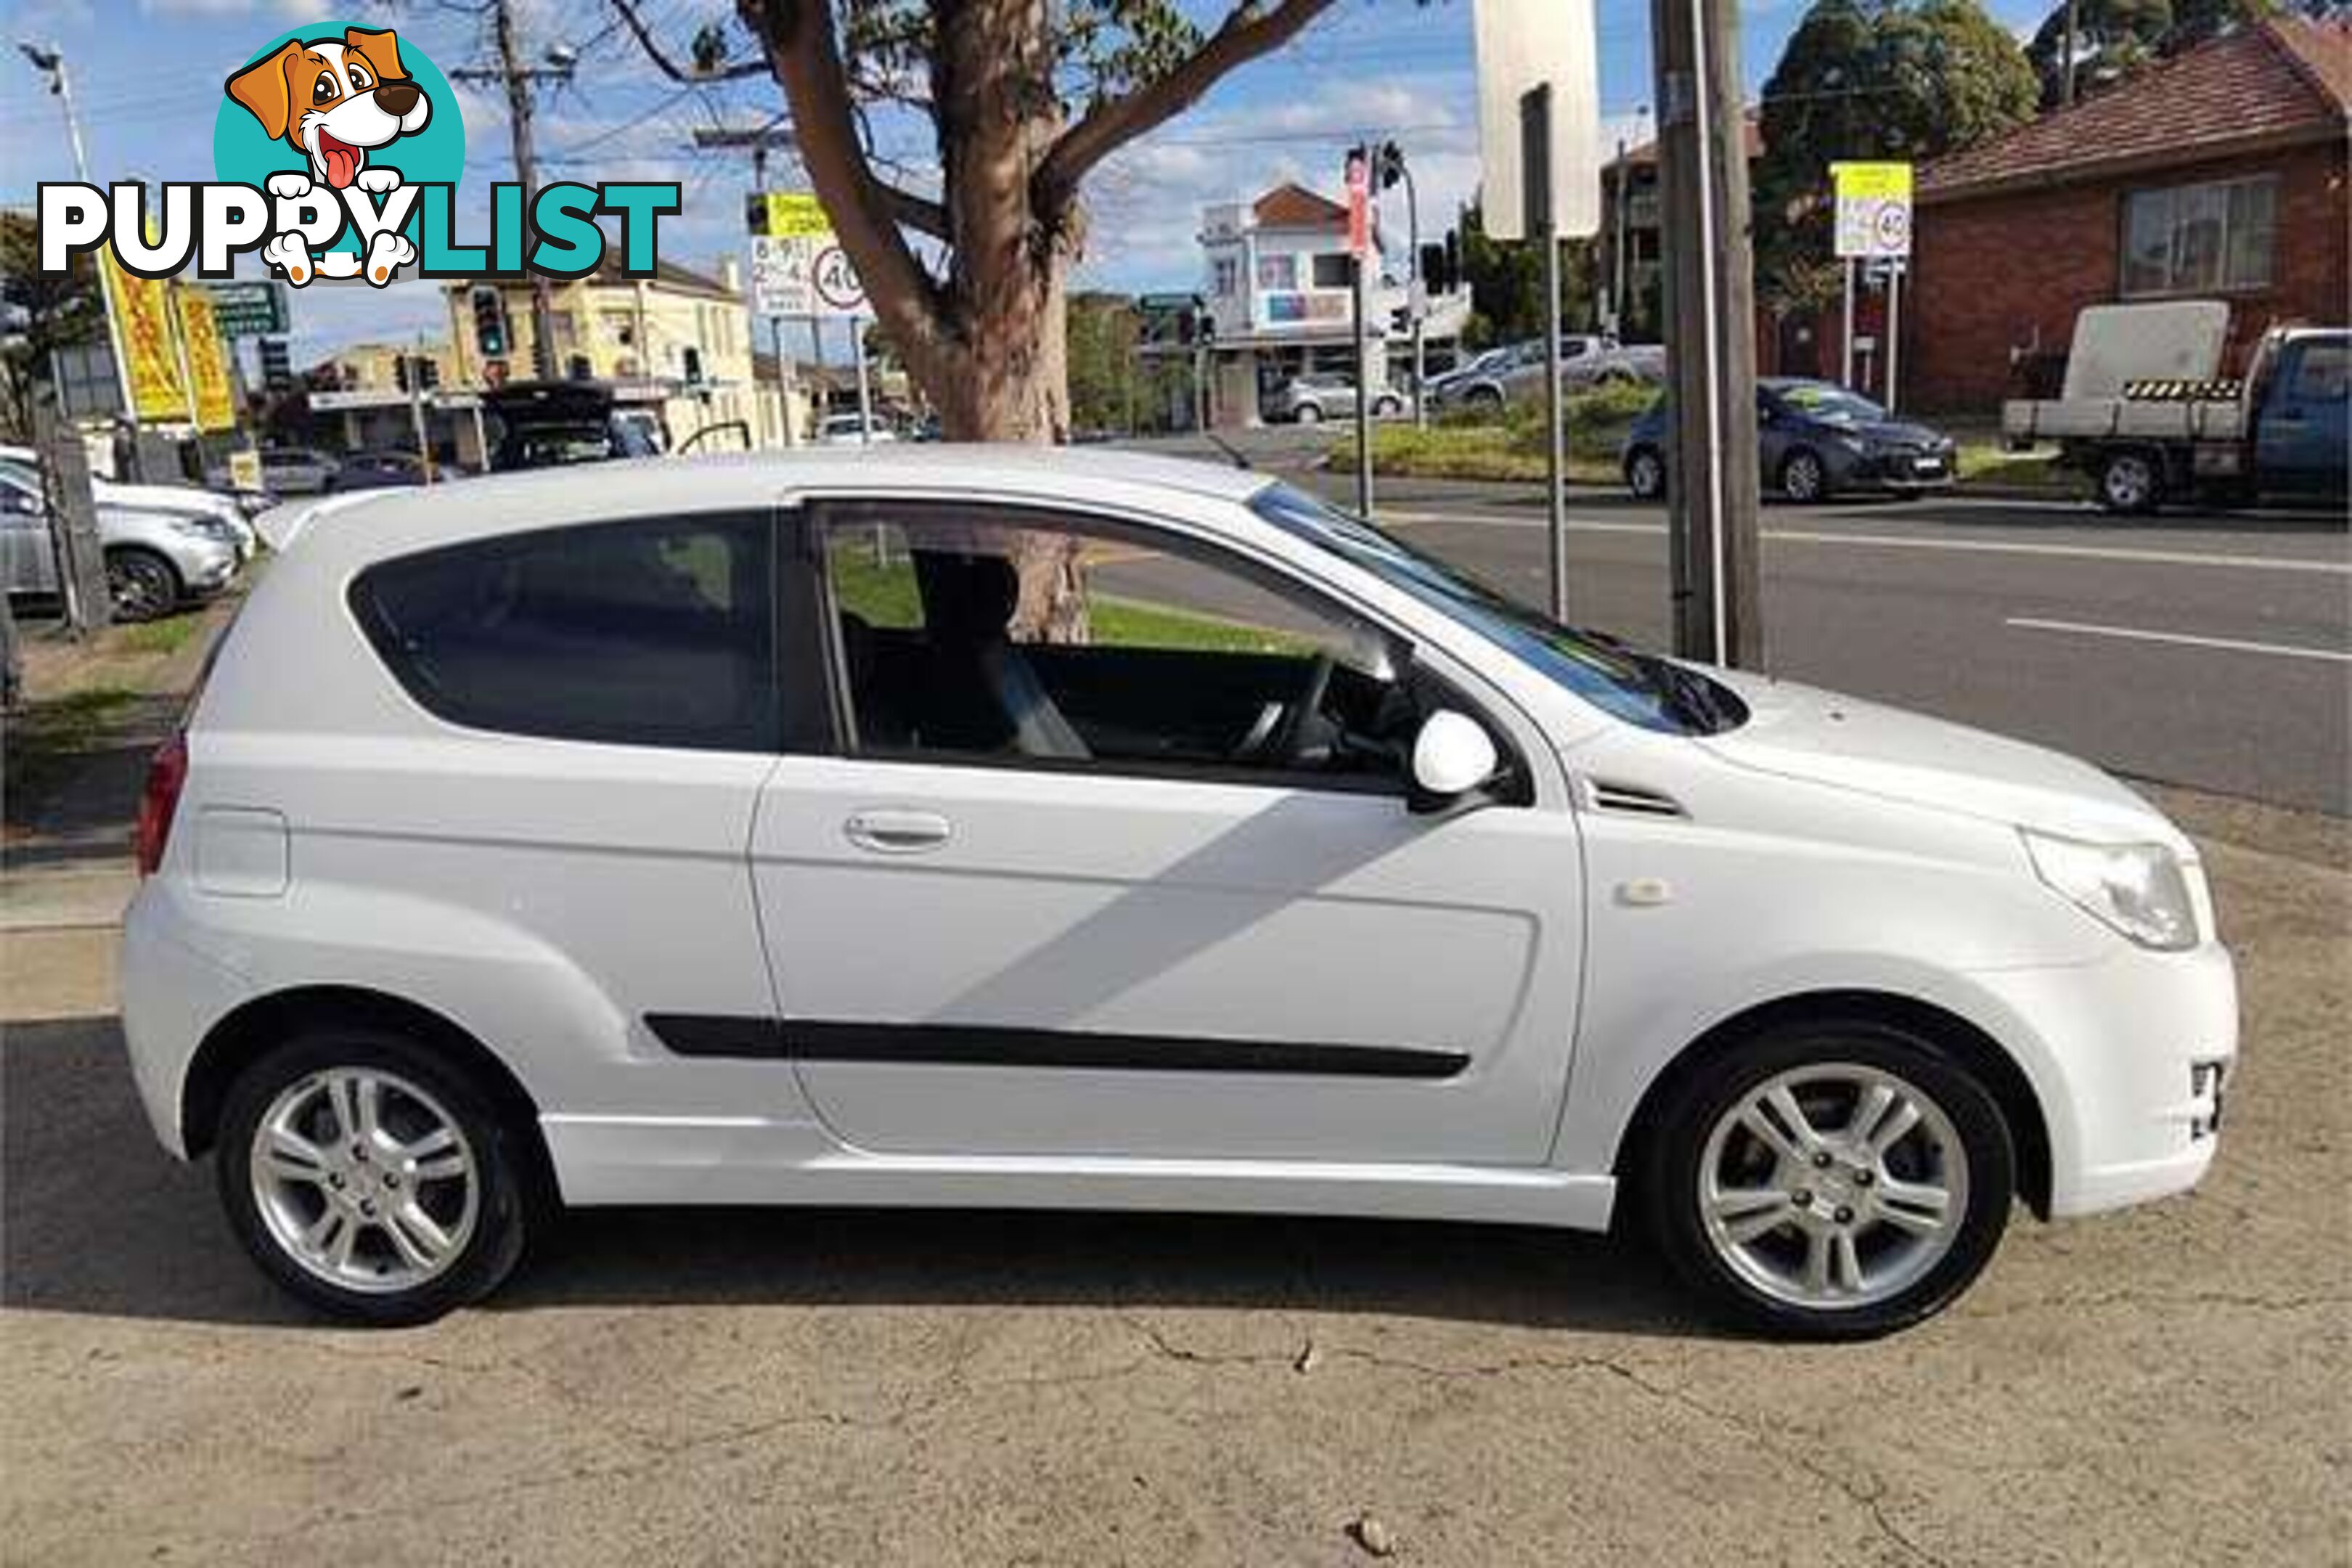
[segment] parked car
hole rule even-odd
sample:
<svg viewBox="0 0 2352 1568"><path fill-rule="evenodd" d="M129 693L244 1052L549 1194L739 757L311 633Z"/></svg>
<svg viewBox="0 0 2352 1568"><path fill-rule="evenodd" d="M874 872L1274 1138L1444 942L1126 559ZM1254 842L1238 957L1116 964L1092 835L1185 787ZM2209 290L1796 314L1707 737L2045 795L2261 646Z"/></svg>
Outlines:
<svg viewBox="0 0 2352 1568"><path fill-rule="evenodd" d="M1895 418L1876 404L1843 387L1822 381L1767 377L1757 381L1758 442L1761 483L1790 501L1814 502L1864 489L1906 498L1951 485L1957 477L1956 445L1952 438L1923 424ZM1655 499L1665 492L1672 416L1663 395L1633 425L1622 447L1621 469L1629 490L1639 499Z"/></svg>
<svg viewBox="0 0 2352 1568"><path fill-rule="evenodd" d="M878 416L868 423L865 416L856 413L826 415L818 427L817 444L827 446L860 446L897 442L897 433Z"/></svg>
<svg viewBox="0 0 2352 1568"><path fill-rule="evenodd" d="M335 489L341 465L336 458L309 447L277 447L263 448L259 453L265 489L278 496L324 493Z"/></svg>
<svg viewBox="0 0 2352 1568"><path fill-rule="evenodd" d="M1354 419L1359 399L1354 381L1346 375L1318 373L1296 376L1282 384L1265 401L1263 409L1264 416L1276 422L1312 424L1327 419ZM1372 394L1370 411L1374 418L1391 418L1402 414L1407 405L1403 393L1391 387L1377 387Z"/></svg>
<svg viewBox="0 0 2352 1568"><path fill-rule="evenodd" d="M424 484L425 478L423 462L412 452L388 451L348 454L340 461L336 490L356 490Z"/></svg>
<svg viewBox="0 0 2352 1568"><path fill-rule="evenodd" d="M201 514L217 518L237 536L241 558L250 560L258 540L249 520L251 512L259 509L247 503L260 498L248 498L225 489L205 488L185 483L124 483L93 473L90 477L93 498L100 504ZM41 485L39 454L30 446L0 445L0 468L12 469L38 489Z"/></svg>
<svg viewBox="0 0 2352 1568"><path fill-rule="evenodd" d="M599 463L616 458L650 457L659 454L658 427L642 410L620 407L610 384L583 380L510 381L483 395L482 405L493 470L502 471Z"/></svg>
<svg viewBox="0 0 2352 1568"><path fill-rule="evenodd" d="M211 513L126 507L110 502L96 506L96 523L116 621L134 622L156 619L219 592L233 581L242 559L238 529ZM61 591L50 521L40 482L14 465L0 464L0 581L11 595L52 595Z"/></svg>
<svg viewBox="0 0 2352 1568"><path fill-rule="evenodd" d="M1538 338L1507 346L1456 377L1448 377L1442 390L1433 390L1436 407L1498 411L1508 404L1543 397L1546 359L1543 341ZM1601 385L1658 384L1664 380L1664 350L1657 345L1622 345L1604 335L1564 334L1560 340L1562 389L1578 390Z"/></svg>
<svg viewBox="0 0 2352 1568"><path fill-rule="evenodd" d="M1506 345L1486 350L1431 378L1425 390L1425 405L1433 408L1446 405L1453 392L1479 377L1496 374L1507 367L1517 351L1516 345Z"/></svg>
<svg viewBox="0 0 2352 1568"><path fill-rule="evenodd" d="M2237 1037L2232 972L2192 843L2136 793L2068 756L1791 683L1662 658L1544 620L1396 538L1260 473L1111 452L902 445L887 451L606 465L356 497L293 542L254 592L146 786L121 967L127 1055L149 1118L172 1153L214 1158L230 1225L272 1279L317 1306L374 1323L427 1319L496 1287L552 1203L882 1205L1222 1209L1646 1228L1703 1298L1737 1320L1786 1334L1855 1338L1906 1325L1950 1303L1989 1258L2019 1197L2040 1215L2076 1215L2183 1191L2209 1166ZM1076 643L1015 632L1019 551L1046 531L1123 613Z"/></svg>

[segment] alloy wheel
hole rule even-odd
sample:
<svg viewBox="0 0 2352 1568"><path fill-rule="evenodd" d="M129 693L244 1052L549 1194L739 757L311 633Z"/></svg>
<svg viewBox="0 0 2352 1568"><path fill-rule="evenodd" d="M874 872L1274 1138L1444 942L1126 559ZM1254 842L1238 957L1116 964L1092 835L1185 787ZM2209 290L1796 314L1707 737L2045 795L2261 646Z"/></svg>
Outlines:
<svg viewBox="0 0 2352 1568"><path fill-rule="evenodd" d="M1820 459L1811 452L1801 450L1791 455L1783 466L1781 489L1788 500L1806 502L1819 499L1823 489L1823 475Z"/></svg>
<svg viewBox="0 0 2352 1568"><path fill-rule="evenodd" d="M110 557L105 565L114 619L125 622L142 622L158 618L170 612L176 599L176 589L171 568L162 561L142 553L124 552Z"/></svg>
<svg viewBox="0 0 2352 1568"><path fill-rule="evenodd" d="M264 1112L251 1140L247 1164L255 1207L278 1247L304 1271L332 1287L372 1294L410 1290L439 1276L465 1253L480 1213L479 1163L458 1120L437 1099L411 1080L378 1067L335 1068L299 1078L279 1092Z"/></svg>
<svg viewBox="0 0 2352 1568"><path fill-rule="evenodd" d="M1699 1164L1696 1194L1706 1239L1725 1266L1750 1287L1781 1304L1811 1310L1845 1310L1887 1300L1916 1285L1952 1250L1969 1207L1969 1163L1954 1120L1931 1097L1893 1071L1857 1063L1824 1063L1787 1069L1763 1081L1723 1113L1713 1127Z"/></svg>
<svg viewBox="0 0 2352 1568"><path fill-rule="evenodd" d="M2154 468L2146 458L2135 453L2123 453L2109 458L2102 471L2100 479L2103 500L2113 510L2125 512L2137 511L2147 507L2153 498L2156 483Z"/></svg>

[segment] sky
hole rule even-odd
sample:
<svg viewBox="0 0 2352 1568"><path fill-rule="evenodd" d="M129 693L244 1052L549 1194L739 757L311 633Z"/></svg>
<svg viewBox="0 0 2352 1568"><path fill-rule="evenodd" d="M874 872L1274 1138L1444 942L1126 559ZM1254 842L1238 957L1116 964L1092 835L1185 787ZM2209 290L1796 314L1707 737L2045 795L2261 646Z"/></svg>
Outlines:
<svg viewBox="0 0 2352 1568"><path fill-rule="evenodd" d="M1424 229L1433 236L1478 184L1475 88L1469 0L1343 0L1283 49L1239 68L1187 113L1108 161L1088 184L1089 237L1076 284L1127 291L1198 288L1200 209L1293 179L1336 194L1344 148L1369 134L1398 139L1416 172ZM391 26L445 70L495 61L487 24L464 0L9 0L6 37L58 45L67 58L94 179L212 180L211 135L224 78L275 34L298 25ZM741 195L751 184L747 154L694 151L696 126L761 123L782 113L782 91L765 79L682 89L656 71L603 0L515 0L527 50L564 43L582 58L570 84L543 87L536 123L542 178L680 181L685 211L661 223L663 258L709 271L721 253L743 251ZM313 285L296 296L295 363L307 364L352 342L408 339L447 330L437 286L412 279L383 289ZM0 204L30 205L37 180L72 177L59 104L13 49L0 62ZM1649 134L1649 0L1596 0L1603 144ZM467 138L467 184L514 177L503 99L495 87L459 89ZM1805 0L1759 0L1742 8L1743 51L1750 94L1769 75ZM643 0L639 10L677 54L703 22L721 22L739 51L751 47L728 0ZM903 160L913 180L932 162L926 126L884 119L876 125L880 151ZM2002 25L2028 32L2047 8L2036 0L1988 0ZM475 238L488 205L459 190L459 238ZM771 187L802 184L789 158L770 160ZM1178 0L1207 27L1223 12L1215 0Z"/></svg>

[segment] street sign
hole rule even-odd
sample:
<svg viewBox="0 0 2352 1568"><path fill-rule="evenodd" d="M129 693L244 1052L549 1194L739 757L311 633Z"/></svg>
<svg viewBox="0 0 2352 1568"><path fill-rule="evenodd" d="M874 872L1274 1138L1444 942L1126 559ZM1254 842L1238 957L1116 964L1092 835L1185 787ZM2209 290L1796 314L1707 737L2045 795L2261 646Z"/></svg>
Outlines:
<svg viewBox="0 0 2352 1568"><path fill-rule="evenodd" d="M846 253L828 237L816 251L811 268L812 284L818 304L817 315L853 316L866 313L867 302L864 288Z"/></svg>
<svg viewBox="0 0 2352 1568"><path fill-rule="evenodd" d="M803 316L816 313L811 274L815 249L808 241L763 236L753 237L750 273L751 308L754 315L762 317Z"/></svg>
<svg viewBox="0 0 2352 1568"><path fill-rule="evenodd" d="M830 224L817 197L811 192L758 192L749 195L747 212L751 235L784 238L830 236Z"/></svg>
<svg viewBox="0 0 2352 1568"><path fill-rule="evenodd" d="M1516 240L1530 237L1537 227L1528 212L1549 212L1558 237L1591 237L1601 229L1601 155L1594 0L1474 0L1472 13L1478 93L1483 229L1487 237ZM1529 198L1521 115L1526 93L1547 83L1550 87L1545 151L1549 187L1541 198Z"/></svg>
<svg viewBox="0 0 2352 1568"><path fill-rule="evenodd" d="M1899 162L1840 162L1831 164L1835 197L1835 255L1842 258L1904 258L1910 255L1913 198L1913 165Z"/></svg>
<svg viewBox="0 0 2352 1568"><path fill-rule="evenodd" d="M273 279L205 284L200 287L210 296L217 331L226 338L257 337L286 333L289 330L284 285Z"/></svg>

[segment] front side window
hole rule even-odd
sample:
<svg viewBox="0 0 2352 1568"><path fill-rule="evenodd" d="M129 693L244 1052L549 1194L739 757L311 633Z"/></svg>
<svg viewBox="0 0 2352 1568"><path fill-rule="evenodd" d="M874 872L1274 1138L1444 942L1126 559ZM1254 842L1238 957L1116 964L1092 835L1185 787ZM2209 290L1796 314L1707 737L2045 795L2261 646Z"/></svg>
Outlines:
<svg viewBox="0 0 2352 1568"><path fill-rule="evenodd" d="M2179 294L2261 288L2271 282L2275 238L2276 176L2263 176L2133 192L2125 197L2121 293L2126 297Z"/></svg>
<svg viewBox="0 0 2352 1568"><path fill-rule="evenodd" d="M851 744L862 754L1022 763L1114 773L1176 773L1334 788L1402 790L1419 710L1400 655L1370 627L1234 564L1158 546L1143 536L1051 516L974 510L961 516L946 507L838 509L829 511L824 535ZM1045 630L1022 595L1023 562L1045 560L1077 575L1085 606L1078 617Z"/></svg>
<svg viewBox="0 0 2352 1568"><path fill-rule="evenodd" d="M768 521L731 515L546 530L384 561L361 574L350 593L353 609L378 654L413 698L438 717L470 728L572 740L695 749L755 751L772 747L777 735Z"/></svg>
<svg viewBox="0 0 2352 1568"><path fill-rule="evenodd" d="M2314 342L2303 348L2288 389L2290 397L2298 402L2321 404L2345 401L2352 383L2352 349L2343 342Z"/></svg>

